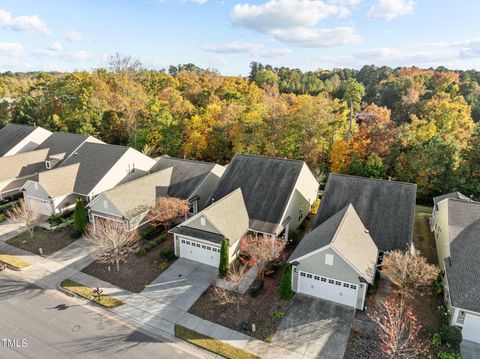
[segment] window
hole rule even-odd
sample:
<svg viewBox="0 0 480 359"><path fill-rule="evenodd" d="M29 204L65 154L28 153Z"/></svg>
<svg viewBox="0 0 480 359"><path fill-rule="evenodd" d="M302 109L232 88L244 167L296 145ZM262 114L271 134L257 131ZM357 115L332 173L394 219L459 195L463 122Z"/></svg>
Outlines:
<svg viewBox="0 0 480 359"><path fill-rule="evenodd" d="M312 275L311 274L307 274L307 278L312 278Z"/></svg>
<svg viewBox="0 0 480 359"><path fill-rule="evenodd" d="M341 284L341 282L339 281L335 281L335 285L340 286Z"/></svg>
<svg viewBox="0 0 480 359"><path fill-rule="evenodd" d="M347 288L349 287L349 284L345 283L342 285Z"/></svg>
<svg viewBox="0 0 480 359"><path fill-rule="evenodd" d="M303 209L300 209L299 212L298 221L300 222L303 218Z"/></svg>
<svg viewBox="0 0 480 359"><path fill-rule="evenodd" d="M314 276L315 281L316 280L319 280L320 279L319 276Z"/></svg>
<svg viewBox="0 0 480 359"><path fill-rule="evenodd" d="M206 226L206 221L204 217L201 217L200 222L201 226Z"/></svg>
<svg viewBox="0 0 480 359"><path fill-rule="evenodd" d="M332 254L328 254L328 252L325 256L325 264L328 265L333 265L333 261L334 257Z"/></svg>
<svg viewBox="0 0 480 359"><path fill-rule="evenodd" d="M185 240L181 240L181 243L185 243Z"/></svg>
<svg viewBox="0 0 480 359"><path fill-rule="evenodd" d="M204 245L202 245L202 249L206 249L206 246Z"/></svg>
<svg viewBox="0 0 480 359"><path fill-rule="evenodd" d="M334 284L334 280L330 279L328 280L329 284Z"/></svg>
<svg viewBox="0 0 480 359"><path fill-rule="evenodd" d="M302 272L299 274L303 277L305 277L305 273Z"/></svg>
<svg viewBox="0 0 480 359"><path fill-rule="evenodd" d="M465 318L466 313L464 311L460 311L457 318L457 323L462 324L464 324Z"/></svg>
<svg viewBox="0 0 480 359"><path fill-rule="evenodd" d="M207 249L209 250L213 249L209 246L207 246Z"/></svg>
<svg viewBox="0 0 480 359"><path fill-rule="evenodd" d="M321 280L322 282L326 282L326 278L322 277L321 276Z"/></svg>
<svg viewBox="0 0 480 359"><path fill-rule="evenodd" d="M195 245L200 248L202 246L198 243Z"/></svg>
<svg viewBox="0 0 480 359"><path fill-rule="evenodd" d="M189 245L190 245L190 241L186 241L186 244Z"/></svg>
<svg viewBox="0 0 480 359"><path fill-rule="evenodd" d="M350 288L356 290L357 288L357 286L355 285L350 285Z"/></svg>

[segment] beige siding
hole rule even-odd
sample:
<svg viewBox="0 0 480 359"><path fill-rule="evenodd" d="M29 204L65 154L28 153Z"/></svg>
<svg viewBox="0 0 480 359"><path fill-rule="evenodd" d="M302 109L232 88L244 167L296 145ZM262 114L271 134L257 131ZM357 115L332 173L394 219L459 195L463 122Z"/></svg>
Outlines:
<svg viewBox="0 0 480 359"><path fill-rule="evenodd" d="M209 232L214 233L221 234L206 218L200 215L199 216L195 218L190 222L186 225L189 227ZM205 226L201 226L201 218L205 218Z"/></svg>
<svg viewBox="0 0 480 359"><path fill-rule="evenodd" d="M25 152L34 150L52 134L51 132L41 127L37 127L37 128L7 152L4 156L9 156Z"/></svg>
<svg viewBox="0 0 480 359"><path fill-rule="evenodd" d="M439 264L442 270L444 270L444 259L450 255L450 250L448 220L448 200L445 200L438 203L438 210L436 214L436 228L434 233L436 245Z"/></svg>
<svg viewBox="0 0 480 359"><path fill-rule="evenodd" d="M206 202L211 195L215 190L225 169L224 166L216 165L213 169L207 176L204 180L191 196L192 197L199 195L198 206L198 210L199 212L207 206Z"/></svg>

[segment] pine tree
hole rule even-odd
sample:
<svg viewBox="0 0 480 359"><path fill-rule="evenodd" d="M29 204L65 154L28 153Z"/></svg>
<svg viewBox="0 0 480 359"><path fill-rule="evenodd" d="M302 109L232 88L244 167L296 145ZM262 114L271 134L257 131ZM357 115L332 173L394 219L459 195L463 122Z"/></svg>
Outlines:
<svg viewBox="0 0 480 359"><path fill-rule="evenodd" d="M220 254L219 274L223 277L228 273L230 265L229 261L228 241L225 237L222 242Z"/></svg>
<svg viewBox="0 0 480 359"><path fill-rule="evenodd" d="M294 294L291 283L292 271L291 264L287 263L284 268L281 276L279 290L280 297L281 299L290 300L293 298Z"/></svg>
<svg viewBox="0 0 480 359"><path fill-rule="evenodd" d="M78 234L83 234L87 226L88 222L87 214L84 205L83 201L80 199L78 199L75 206L74 213L74 225L75 229Z"/></svg>

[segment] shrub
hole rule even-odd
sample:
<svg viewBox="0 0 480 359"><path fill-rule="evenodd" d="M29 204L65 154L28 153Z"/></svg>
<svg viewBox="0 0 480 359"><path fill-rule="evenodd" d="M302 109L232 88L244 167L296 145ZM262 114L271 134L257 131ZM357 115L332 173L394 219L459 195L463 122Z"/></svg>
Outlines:
<svg viewBox="0 0 480 359"><path fill-rule="evenodd" d="M172 247L165 247L161 248L158 254L158 257L162 260L166 261L174 259L175 256L174 251Z"/></svg>
<svg viewBox="0 0 480 359"><path fill-rule="evenodd" d="M167 234L165 233L161 235L155 240L159 243L160 243L164 242L167 238Z"/></svg>
<svg viewBox="0 0 480 359"><path fill-rule="evenodd" d="M60 213L56 213L58 214L54 214L49 217L48 221L51 226L55 226L61 223L62 218Z"/></svg>
<svg viewBox="0 0 480 359"><path fill-rule="evenodd" d="M145 239L146 238L153 234L156 230L156 227L150 226L140 231L140 236Z"/></svg>
<svg viewBox="0 0 480 359"><path fill-rule="evenodd" d="M151 250L155 245L156 247L156 244L152 246L152 244L153 243L149 242L142 247L147 251Z"/></svg>
<svg viewBox="0 0 480 359"><path fill-rule="evenodd" d="M446 344L450 344L451 347L458 350L461 342L462 342L462 336L461 332L459 328L448 325L444 325L441 331L441 341Z"/></svg>
<svg viewBox="0 0 480 359"><path fill-rule="evenodd" d="M11 201L13 202L9 202L5 204L0 205L0 213L3 213L10 208L15 204L15 201Z"/></svg>
<svg viewBox="0 0 480 359"><path fill-rule="evenodd" d="M278 319L280 319L284 317L285 316L285 312L282 310L274 310L272 313L272 317Z"/></svg>
<svg viewBox="0 0 480 359"><path fill-rule="evenodd" d="M140 247L137 252L136 254L141 257L141 256L145 256L147 253L147 249L146 251L145 247Z"/></svg>
<svg viewBox="0 0 480 359"><path fill-rule="evenodd" d="M84 204L82 199L78 199L75 206L74 213L74 226L76 231L81 234L84 233L85 230L88 224L88 220L87 213L85 209Z"/></svg>
<svg viewBox="0 0 480 359"><path fill-rule="evenodd" d="M291 264L287 263L284 268L281 277L279 286L279 290L280 298L286 300L290 300L293 298L294 294L291 287L291 283L292 271Z"/></svg>
<svg viewBox="0 0 480 359"><path fill-rule="evenodd" d="M152 248L156 247L160 242L156 240L150 240L148 243L151 247Z"/></svg>
<svg viewBox="0 0 480 359"><path fill-rule="evenodd" d="M437 332L437 333L434 334L432 340L432 344L436 346L437 346L441 345L442 341L441 338L441 334Z"/></svg>
<svg viewBox="0 0 480 359"><path fill-rule="evenodd" d="M158 268L161 270L164 270L168 268L169 264L165 262L161 262L158 264Z"/></svg>
<svg viewBox="0 0 480 359"><path fill-rule="evenodd" d="M220 254L219 273L222 277L226 276L229 270L230 265L229 260L228 245L228 241L225 237L222 242Z"/></svg>
<svg viewBox="0 0 480 359"><path fill-rule="evenodd" d="M440 359L462 359L461 355L456 353L439 352L437 356Z"/></svg>
<svg viewBox="0 0 480 359"><path fill-rule="evenodd" d="M6 222L6 216L2 213L0 213L0 223L4 222L5 220Z"/></svg>

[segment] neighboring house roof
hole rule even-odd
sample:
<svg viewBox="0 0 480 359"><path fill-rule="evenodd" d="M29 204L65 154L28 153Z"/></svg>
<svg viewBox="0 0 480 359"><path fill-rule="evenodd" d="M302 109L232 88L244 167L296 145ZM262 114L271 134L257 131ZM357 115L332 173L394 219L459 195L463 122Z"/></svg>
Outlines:
<svg viewBox="0 0 480 359"><path fill-rule="evenodd" d="M480 259L478 254L480 253L480 202L449 199L449 211L448 215L449 219L450 249L450 257L445 259L445 270L447 278L452 305L456 307L476 312L480 312ZM453 237L450 233L453 226Z"/></svg>
<svg viewBox="0 0 480 359"><path fill-rule="evenodd" d="M74 188L74 192L78 194L88 195L108 172L120 159L128 150L130 148L123 146L105 144L85 142L78 150L62 163L62 165L56 169L76 164L80 164Z"/></svg>
<svg viewBox="0 0 480 359"><path fill-rule="evenodd" d="M104 198L110 201L118 211L120 211L125 218L131 218L142 212L146 211L147 207L154 206L157 197L160 193L163 195L168 187L172 174L172 167L149 175L144 176L108 190L102 193L98 198ZM87 206L91 207L94 201Z"/></svg>
<svg viewBox="0 0 480 359"><path fill-rule="evenodd" d="M48 149L48 156L52 156L62 154L62 158L68 158L72 153L75 150L80 146L90 137L89 135L77 134L61 132L54 132L43 142L36 149Z"/></svg>
<svg viewBox="0 0 480 359"><path fill-rule="evenodd" d="M18 124L9 123L0 129L0 156L3 156L9 151L16 145L38 128L33 126Z"/></svg>
<svg viewBox="0 0 480 359"><path fill-rule="evenodd" d="M369 283L374 283L375 268L378 256L378 249L351 203L306 235L301 241L290 257L289 262L299 260L303 257L313 254L318 250L328 245L337 253Z"/></svg>
<svg viewBox="0 0 480 359"><path fill-rule="evenodd" d="M380 251L387 251L396 249L405 250L409 248L412 238L416 196L416 184L374 179L331 173L328 179L314 224L316 228L351 202L362 222L368 230L376 245Z"/></svg>
<svg viewBox="0 0 480 359"><path fill-rule="evenodd" d="M210 163L167 157L161 157L154 166L150 169L150 173L152 173L170 168L174 169L173 170L171 178L171 182L169 186L167 195L183 199L188 199L203 181L215 166L215 163Z"/></svg>
<svg viewBox="0 0 480 359"><path fill-rule="evenodd" d="M250 229L260 232L272 234L279 234L283 229L281 220L304 163L303 161L241 154L236 154L227 167L215 191L208 202L217 201L237 189L241 187L250 220Z"/></svg>
<svg viewBox="0 0 480 359"><path fill-rule="evenodd" d="M454 192L446 194L439 196L433 198L434 206L436 207L438 203L446 199L456 199L465 200L469 201L471 199L460 192L456 191L457 192Z"/></svg>
<svg viewBox="0 0 480 359"><path fill-rule="evenodd" d="M0 157L0 181L1 181L32 175L46 167L44 162L47 157L48 152L47 148L46 149L38 150L26 152L4 157Z"/></svg>
<svg viewBox="0 0 480 359"><path fill-rule="evenodd" d="M75 192L75 185L79 172L81 165L79 164L74 164L72 165L59 167L59 168L48 171L46 171L36 174L32 181L38 182L48 195L52 198L58 197L64 195Z"/></svg>
<svg viewBox="0 0 480 359"><path fill-rule="evenodd" d="M204 217L213 227L220 232L222 239L225 238L229 239L231 245L241 239L244 234L248 232L249 228L249 219L246 206L243 199L242 190L239 188L223 198L209 206L186 222L183 223L171 230L172 233L185 234L185 228L190 228L187 230L198 230L188 226L188 223L195 220L200 217Z"/></svg>

